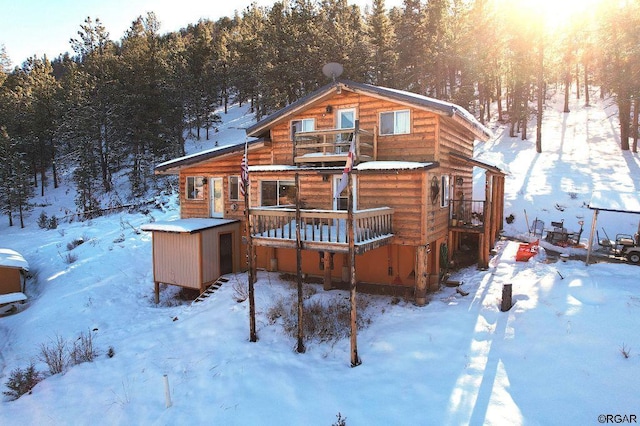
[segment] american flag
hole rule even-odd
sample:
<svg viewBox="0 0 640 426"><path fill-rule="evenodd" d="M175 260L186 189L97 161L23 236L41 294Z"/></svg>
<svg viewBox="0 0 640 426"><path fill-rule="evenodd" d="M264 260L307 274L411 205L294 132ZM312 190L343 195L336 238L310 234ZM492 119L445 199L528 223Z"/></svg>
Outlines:
<svg viewBox="0 0 640 426"><path fill-rule="evenodd" d="M245 151L241 161L241 165L240 188L240 193L244 198L246 196L247 188L249 184L249 173L248 169L247 150L247 146L245 143Z"/></svg>
<svg viewBox="0 0 640 426"><path fill-rule="evenodd" d="M348 176L351 172L353 168L353 165L355 157L355 137L351 141L350 148L348 154L347 159L340 182L336 188L334 195L334 198L338 198L342 192L348 185Z"/></svg>

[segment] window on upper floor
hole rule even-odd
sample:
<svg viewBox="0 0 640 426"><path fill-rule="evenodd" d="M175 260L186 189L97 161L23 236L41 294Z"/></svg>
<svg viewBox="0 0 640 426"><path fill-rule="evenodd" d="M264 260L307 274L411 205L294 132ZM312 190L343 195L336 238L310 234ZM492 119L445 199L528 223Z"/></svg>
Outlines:
<svg viewBox="0 0 640 426"><path fill-rule="evenodd" d="M301 132L306 132L315 130L315 118L305 118L307 119L291 120L291 140L293 140L296 133Z"/></svg>
<svg viewBox="0 0 640 426"><path fill-rule="evenodd" d="M380 113L380 135L387 135L406 134L410 133L410 110L400 110L396 111L384 112Z"/></svg>
<svg viewBox="0 0 640 426"><path fill-rule="evenodd" d="M206 178L199 176L190 176L186 178L186 199L191 200L204 200L204 186L206 183Z"/></svg>

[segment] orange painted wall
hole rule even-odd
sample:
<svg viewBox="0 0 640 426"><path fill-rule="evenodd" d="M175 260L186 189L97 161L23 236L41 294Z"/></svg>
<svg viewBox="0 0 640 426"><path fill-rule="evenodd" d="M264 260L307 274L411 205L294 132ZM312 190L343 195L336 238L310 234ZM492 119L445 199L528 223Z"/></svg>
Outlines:
<svg viewBox="0 0 640 426"><path fill-rule="evenodd" d="M20 273L20 269L9 267L0 267L0 294L6 294L16 292L21 292L22 290Z"/></svg>
<svg viewBox="0 0 640 426"><path fill-rule="evenodd" d="M416 252L414 246L388 245L356 256L357 281L361 282L382 284L411 286L415 285L415 276L414 268ZM320 257L319 252L302 250L302 271L309 275L322 277L324 273L320 268ZM275 254L278 260L278 271L296 274L296 251L292 249L280 249L275 249ZM347 254L336 253L334 257L334 267L332 271L332 279L338 281L342 280L342 266L348 266ZM264 247L257 247L257 267L266 269L270 268L270 250Z"/></svg>

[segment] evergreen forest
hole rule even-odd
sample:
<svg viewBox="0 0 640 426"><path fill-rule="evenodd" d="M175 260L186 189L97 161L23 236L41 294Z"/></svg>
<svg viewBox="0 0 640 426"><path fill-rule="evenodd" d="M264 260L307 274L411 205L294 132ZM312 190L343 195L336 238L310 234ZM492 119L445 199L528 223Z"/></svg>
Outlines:
<svg viewBox="0 0 640 426"><path fill-rule="evenodd" d="M216 21L202 20L174 32L163 32L154 12L135 18L120 40L113 39L98 17L87 18L70 37L71 49L55 58L33 57L13 68L2 44L0 53L0 211L12 226L17 219L22 227L24 215L33 208L33 195L45 195L49 187L58 187L61 168L74 171L76 214L88 219L105 208L122 206L163 189L168 181L153 174L154 165L185 154L185 138L208 139L231 104L249 105L258 120L317 89L330 81L322 73L323 64L336 61L345 67L341 78L414 92L460 104L484 123L497 119L506 124L511 135L527 139L527 123L537 115L539 130L546 96L551 89L565 92L565 113L569 113L569 95L581 97L587 106L592 95L614 99L619 111L621 149L637 152L638 104L640 97L640 0L602 1L571 15L571 19L550 22L532 2L500 0L404 0L401 7L386 8L384 0L372 0L364 9L343 0L281 0L269 6L252 5ZM113 195L115 178L125 176L130 184L126 195ZM540 153L545 147L538 130L535 145Z"/></svg>

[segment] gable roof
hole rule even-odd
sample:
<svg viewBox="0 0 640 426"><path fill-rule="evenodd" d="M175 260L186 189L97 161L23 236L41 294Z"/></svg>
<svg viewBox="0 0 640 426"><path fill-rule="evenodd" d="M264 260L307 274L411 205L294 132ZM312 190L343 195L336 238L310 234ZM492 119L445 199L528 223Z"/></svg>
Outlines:
<svg viewBox="0 0 640 426"><path fill-rule="evenodd" d="M268 131L275 124L282 121L295 114L309 105L323 100L332 96L337 92L344 90L390 100L403 104L426 110L452 119L472 132L479 139L485 141L493 136L492 132L484 126L470 113L462 107L452 103L405 91L345 80L338 80L320 88L315 91L268 116L247 129L247 135L255 137L268 137Z"/></svg>
<svg viewBox="0 0 640 426"><path fill-rule="evenodd" d="M504 176L506 174L501 169L496 166L490 164L473 158L469 157L457 152L451 151L449 154L453 159L461 162L470 164L474 166L482 168L490 172Z"/></svg>
<svg viewBox="0 0 640 426"><path fill-rule="evenodd" d="M174 159L158 164L155 168L155 174L176 174L180 169L212 158L216 158L221 156L239 153L244 151L245 145L244 143L237 143L239 144L228 145L217 147L178 158ZM264 140L260 139L255 139L247 141L247 149L254 149L264 146Z"/></svg>

